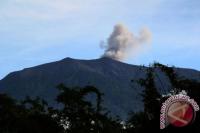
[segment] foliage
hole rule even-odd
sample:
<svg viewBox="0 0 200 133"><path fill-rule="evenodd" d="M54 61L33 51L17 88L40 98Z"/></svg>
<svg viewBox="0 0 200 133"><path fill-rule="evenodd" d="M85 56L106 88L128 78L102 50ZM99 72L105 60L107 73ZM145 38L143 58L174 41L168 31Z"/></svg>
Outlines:
<svg viewBox="0 0 200 133"><path fill-rule="evenodd" d="M134 113L131 115L128 121L128 125L132 125L132 128L129 129L129 132L144 133L145 133L148 131L158 132L159 130L159 122L160 102L161 96L157 90L154 79L154 72L152 68L149 68L147 71L147 75L145 79L140 79L138 82L139 84L145 88L141 94L143 98L144 108L144 112Z"/></svg>
<svg viewBox="0 0 200 133"><path fill-rule="evenodd" d="M169 126L163 130L159 130L159 121L160 123L159 116L159 110L161 106L161 104L167 98L161 98L157 91L157 89L155 85L153 73L154 73L153 70L158 69L159 69L164 72L169 79L170 82L172 86L172 90L175 94L183 90L186 90L189 96L194 99L198 103L200 103L200 83L197 81L186 79L183 77L178 77L177 73L176 75L175 67L170 67L163 65L159 63L155 63L152 65L153 66L148 68L147 77L146 79L140 79L139 81L140 85L144 87L144 90L142 94L143 98L144 106L144 112L134 113L133 113L129 119L128 124L130 128L128 128L129 133L130 132L136 133L157 132L166 133L179 132L183 132L181 133L188 132L199 133L200 129L199 122L200 124L200 116L199 112L197 112L196 119L192 124L182 128L176 128L172 126Z"/></svg>
<svg viewBox="0 0 200 133"><path fill-rule="evenodd" d="M58 87L60 93L57 97L57 102L63 104L63 108L59 109L54 109L56 108L49 107L45 101L38 98L32 99L29 97L19 103L15 100L4 94L0 94L0 132L3 133L47 133L45 132L52 133L108 133L112 132L119 133L122 129L119 121L108 116L107 111L105 114L103 108L101 104L102 102L102 95L97 88L91 86L87 86L83 88L75 87L77 88L71 88L65 87L62 83ZM84 97L91 93L96 94L96 106L94 107L91 102L87 101Z"/></svg>
<svg viewBox="0 0 200 133"><path fill-rule="evenodd" d="M58 133L61 131L61 127L60 126L56 124L56 122L52 120L48 113L45 113L43 109L44 108L43 104L40 104L40 100L38 99L33 100L27 99L28 100L23 102L31 105L30 109L26 107L25 104L17 104L17 102L13 99L4 94L0 94L0 132L3 133L43 133L47 132L52 133Z"/></svg>
<svg viewBox="0 0 200 133"><path fill-rule="evenodd" d="M60 104L62 104L62 108L57 109L49 106L45 101L37 97L34 99L27 97L24 101L19 102L5 94L0 94L0 133L135 133L158 132L166 133L177 132L188 132L192 130L193 133L198 133L200 130L199 122L200 124L200 115L198 112L197 115L196 120L193 124L183 128L178 129L170 126L163 130L159 130L160 114L160 109L162 102L167 99L162 98L155 83L155 70L159 69L166 74L170 81L172 86L172 91L176 93L182 90L186 90L189 96L199 103L200 103L200 83L189 79L179 78L176 73L174 67L170 67L163 65L159 63L154 63L151 67L147 68L146 78L137 81L144 89L141 95L143 100L144 106L144 110L141 112L132 112L126 123L122 123L122 120L111 117L104 107L102 103L103 99L103 94L96 88L92 86L80 87L68 88L63 84L57 85L60 92L56 100ZM87 100L87 96L91 94L95 94L96 98L95 103L90 100Z"/></svg>

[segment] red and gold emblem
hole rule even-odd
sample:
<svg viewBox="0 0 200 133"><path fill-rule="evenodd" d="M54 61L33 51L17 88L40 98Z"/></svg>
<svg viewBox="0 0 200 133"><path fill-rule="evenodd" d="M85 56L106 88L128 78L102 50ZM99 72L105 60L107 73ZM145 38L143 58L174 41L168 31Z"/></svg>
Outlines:
<svg viewBox="0 0 200 133"><path fill-rule="evenodd" d="M163 129L169 125L171 124L173 126L178 127L182 127L186 126L190 124L194 121L196 115L196 111L200 110L199 109L199 107L195 101L188 96L183 94L180 94L169 97L165 102L164 102L161 109L160 122L160 128Z"/></svg>

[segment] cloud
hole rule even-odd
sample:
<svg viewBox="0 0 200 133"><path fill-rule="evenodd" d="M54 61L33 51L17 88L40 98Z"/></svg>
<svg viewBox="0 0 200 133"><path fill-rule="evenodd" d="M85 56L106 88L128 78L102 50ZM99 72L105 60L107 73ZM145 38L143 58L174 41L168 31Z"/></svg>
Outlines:
<svg viewBox="0 0 200 133"><path fill-rule="evenodd" d="M103 57L108 57L116 60L123 61L123 60L137 52L139 49L140 48L144 46L143 44L151 41L151 32L146 28L145 28L140 31L139 36L134 35L132 32L130 32L128 28L122 24L118 24L114 27L113 31L110 36L107 40L106 44L103 45L101 42L100 47L105 49L105 51L103 55Z"/></svg>

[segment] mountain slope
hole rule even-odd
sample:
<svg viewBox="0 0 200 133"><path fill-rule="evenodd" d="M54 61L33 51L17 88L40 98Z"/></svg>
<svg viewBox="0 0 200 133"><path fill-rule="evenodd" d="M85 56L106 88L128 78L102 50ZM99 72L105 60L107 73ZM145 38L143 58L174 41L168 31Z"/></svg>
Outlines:
<svg viewBox="0 0 200 133"><path fill-rule="evenodd" d="M139 79L145 77L146 69L148 68L144 67L131 65L116 61L108 58L104 58L93 60L78 60L67 58L60 61L55 62L42 65L30 68L25 69L21 71L11 73L4 78L0 82L0 92L7 93L12 96L18 99L22 99L28 95L33 97L38 96L43 98L48 101L50 105L57 106L56 102L54 100L59 92L56 88L57 84L63 83L67 86L71 87L76 86L81 86L92 85L100 89L101 92L104 93L104 106L114 114L112 115L118 115L122 118L125 119L130 111L137 111L142 110L143 106L140 95L143 89L136 82L132 83L131 80L137 81ZM168 79L162 71L156 69L156 83L158 87L160 92L164 92L170 89L170 85ZM187 69L182 69L180 68L176 70L179 75L192 79L200 80L200 72L198 71Z"/></svg>

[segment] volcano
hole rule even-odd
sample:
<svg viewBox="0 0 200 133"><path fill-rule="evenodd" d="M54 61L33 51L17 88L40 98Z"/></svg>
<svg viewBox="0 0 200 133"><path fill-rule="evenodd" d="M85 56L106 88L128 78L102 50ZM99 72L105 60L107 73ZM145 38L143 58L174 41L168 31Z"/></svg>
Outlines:
<svg viewBox="0 0 200 133"><path fill-rule="evenodd" d="M4 78L0 82L0 93L5 93L17 99L23 99L27 96L34 97L40 97L48 102L50 106L58 107L58 105L55 99L58 94L58 90L56 88L57 85L61 83L68 87L83 87L88 85L97 87L100 92L104 93L103 102L103 106L112 113L113 116L118 116L123 119L126 119L130 111L137 112L143 110L143 106L141 94L144 88L139 85L136 81L142 78L145 78L147 67L128 64L121 62L108 58L104 58L89 60L81 60L69 58L65 58L65 59L58 61L24 69L20 71L13 72L9 74ZM157 68L155 68L156 75L155 80L159 92L164 93L168 92L171 88L169 80L165 73ZM186 78L200 81L200 72L196 70L181 68L174 68L179 77L184 77ZM89 99L94 100L94 96Z"/></svg>

